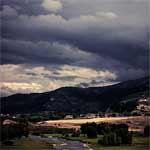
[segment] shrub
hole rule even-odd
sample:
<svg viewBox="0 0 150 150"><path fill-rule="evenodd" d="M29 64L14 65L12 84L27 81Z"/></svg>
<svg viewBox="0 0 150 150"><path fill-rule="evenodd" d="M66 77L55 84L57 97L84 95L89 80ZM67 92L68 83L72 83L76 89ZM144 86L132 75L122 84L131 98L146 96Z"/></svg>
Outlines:
<svg viewBox="0 0 150 150"><path fill-rule="evenodd" d="M42 137L40 138L48 138L48 136L43 134L39 135Z"/></svg>
<svg viewBox="0 0 150 150"><path fill-rule="evenodd" d="M115 146L123 144L132 144L132 134L123 130L124 129L118 129L120 130L116 130L116 132L114 132L107 134L104 135L102 140L99 140L98 143L101 144L108 146Z"/></svg>
<svg viewBox="0 0 150 150"><path fill-rule="evenodd" d="M100 143L107 146L116 146L121 144L121 138L119 136L118 137L116 133L111 133L109 134L105 134L102 140L103 141L97 141Z"/></svg>
<svg viewBox="0 0 150 150"><path fill-rule="evenodd" d="M29 133L28 129L24 128L20 127L22 126L16 125L9 125L5 126L2 126L1 129L1 139L2 141L9 140L16 138L21 138L23 136L27 137Z"/></svg>
<svg viewBox="0 0 150 150"><path fill-rule="evenodd" d="M64 134L64 137L67 137L65 138L69 137L69 134L65 133L67 134Z"/></svg>
<svg viewBox="0 0 150 150"><path fill-rule="evenodd" d="M102 124L98 124L97 127L97 131L99 135L103 135L107 133L110 133L110 125L107 123L100 123Z"/></svg>
<svg viewBox="0 0 150 150"><path fill-rule="evenodd" d="M14 144L13 141L4 141L3 144L8 146L12 146Z"/></svg>
<svg viewBox="0 0 150 150"><path fill-rule="evenodd" d="M126 142L122 144L132 144L132 133L128 133L126 136Z"/></svg>
<svg viewBox="0 0 150 150"><path fill-rule="evenodd" d="M94 126L89 126L87 129L87 134L88 138L97 138L97 132L96 128L92 127Z"/></svg>
<svg viewBox="0 0 150 150"><path fill-rule="evenodd" d="M148 125L144 127L144 136L148 137L149 135L150 137L150 126Z"/></svg>
<svg viewBox="0 0 150 150"><path fill-rule="evenodd" d="M121 140L122 144L131 144L132 142L132 134L128 132L128 130L121 128L117 130L116 129L116 133L118 137L121 137Z"/></svg>
<svg viewBox="0 0 150 150"><path fill-rule="evenodd" d="M80 129L81 129L82 134L85 134L83 135L87 134L88 123L84 124L82 124Z"/></svg>
<svg viewBox="0 0 150 150"><path fill-rule="evenodd" d="M74 131L71 136L74 137L79 137L80 136L80 132L78 131Z"/></svg>

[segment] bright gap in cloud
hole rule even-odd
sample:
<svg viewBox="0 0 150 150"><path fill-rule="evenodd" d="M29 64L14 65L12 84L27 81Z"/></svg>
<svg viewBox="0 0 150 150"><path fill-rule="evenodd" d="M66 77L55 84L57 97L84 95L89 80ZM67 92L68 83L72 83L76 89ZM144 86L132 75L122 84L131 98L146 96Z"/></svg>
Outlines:
<svg viewBox="0 0 150 150"><path fill-rule="evenodd" d="M61 10L63 6L62 7L62 3L58 0L43 0L42 4L43 8L44 8L48 11L53 12L57 12Z"/></svg>

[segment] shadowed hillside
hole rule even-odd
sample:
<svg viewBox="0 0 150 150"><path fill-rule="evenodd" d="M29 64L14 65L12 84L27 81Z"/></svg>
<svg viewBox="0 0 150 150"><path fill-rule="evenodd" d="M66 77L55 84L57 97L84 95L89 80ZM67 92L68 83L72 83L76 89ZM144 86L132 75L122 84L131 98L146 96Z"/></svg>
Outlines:
<svg viewBox="0 0 150 150"><path fill-rule="evenodd" d="M121 102L119 101L127 100L132 94L135 99L138 97L143 95L148 96L149 94L149 77L145 77L147 78L143 78L134 80L127 81L114 85L103 87L77 88L79 87L66 87L60 88L54 91L44 93L24 94L17 94L10 96L2 98L1 99L1 107L2 105L1 112L4 113L27 113L40 112L47 111L52 112L50 111L59 112L70 112L68 113L76 112L83 113L92 112L105 111L116 103Z"/></svg>

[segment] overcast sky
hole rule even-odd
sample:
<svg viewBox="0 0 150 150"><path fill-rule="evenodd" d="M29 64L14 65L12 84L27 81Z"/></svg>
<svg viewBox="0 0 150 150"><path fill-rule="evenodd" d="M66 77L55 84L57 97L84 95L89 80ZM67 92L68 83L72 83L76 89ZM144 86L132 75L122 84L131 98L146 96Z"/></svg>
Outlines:
<svg viewBox="0 0 150 150"><path fill-rule="evenodd" d="M148 8L150 4L149 0L0 0L2 4L0 7L2 34L1 66L0 64L1 76L0 80L1 84L1 95L8 95L16 93L26 93L50 91L65 86L77 86L81 87L98 86L114 84L123 81L143 77L147 75L148 59L148 45L149 41L148 37L149 27L149 15Z"/></svg>

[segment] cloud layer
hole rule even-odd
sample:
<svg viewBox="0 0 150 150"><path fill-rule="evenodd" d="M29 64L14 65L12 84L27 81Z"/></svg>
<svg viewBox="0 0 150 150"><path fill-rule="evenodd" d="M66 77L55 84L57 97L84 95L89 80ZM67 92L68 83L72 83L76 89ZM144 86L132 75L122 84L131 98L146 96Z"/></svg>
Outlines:
<svg viewBox="0 0 150 150"><path fill-rule="evenodd" d="M97 71L93 69L82 67L78 67L66 65L58 65L46 67L41 66L35 67L28 67L24 65L1 65L0 69L2 74L2 75L0 79L0 84L3 96L6 95L19 92L23 93L38 92L42 92L56 89L60 87L69 86L82 86L81 82L82 83L84 83L90 84L85 87L87 87L91 85L90 83L88 83L88 82L96 80L104 80L102 81L108 80L110 85L111 84L115 82L114 81L116 78L116 74L107 70L103 71ZM102 83L93 83L92 86L97 85L102 86Z"/></svg>
<svg viewBox="0 0 150 150"><path fill-rule="evenodd" d="M148 10L149 1L143 0L122 0L124 1L116 0L81 0L26 0L22 1L18 0L0 0L3 4L0 9L0 13L2 16L2 40L1 63L2 75L3 77L1 86L5 95L18 92L40 92L52 90L64 86L98 86L102 85L103 81L107 84L112 84L120 81L142 77L148 75L148 48L149 40L147 35L149 31ZM49 74L41 75L43 73L47 72Z"/></svg>

